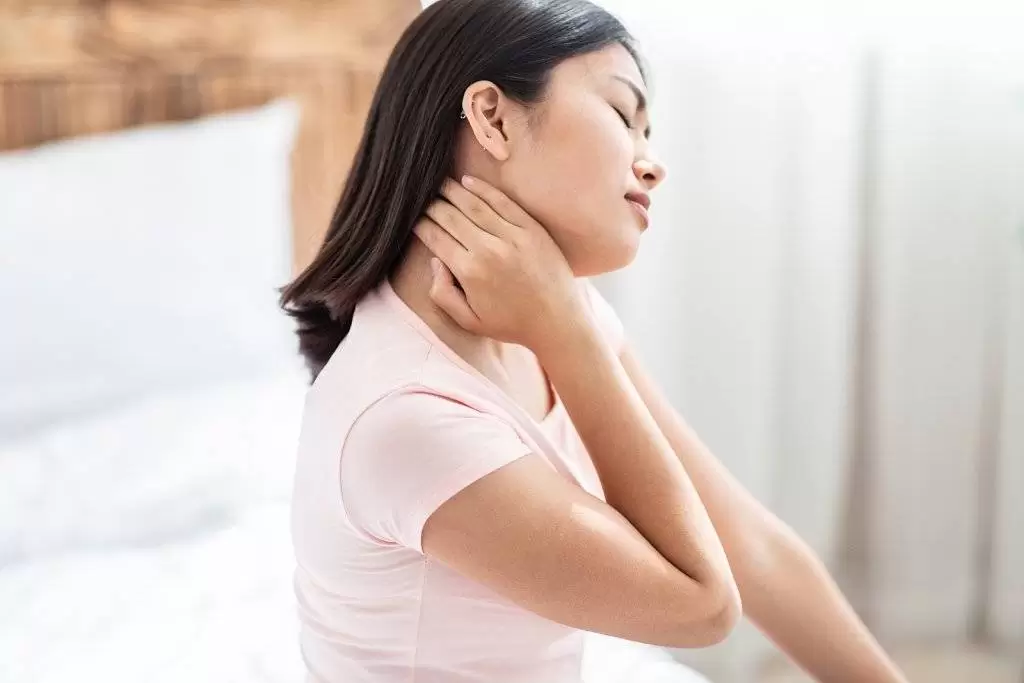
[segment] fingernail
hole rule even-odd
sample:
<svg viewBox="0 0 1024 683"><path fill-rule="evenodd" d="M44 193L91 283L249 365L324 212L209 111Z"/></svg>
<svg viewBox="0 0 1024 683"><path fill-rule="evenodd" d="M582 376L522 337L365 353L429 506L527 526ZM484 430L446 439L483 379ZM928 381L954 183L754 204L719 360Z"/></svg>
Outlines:
<svg viewBox="0 0 1024 683"><path fill-rule="evenodd" d="M475 179L467 174L462 177L462 184L467 187L471 186Z"/></svg>

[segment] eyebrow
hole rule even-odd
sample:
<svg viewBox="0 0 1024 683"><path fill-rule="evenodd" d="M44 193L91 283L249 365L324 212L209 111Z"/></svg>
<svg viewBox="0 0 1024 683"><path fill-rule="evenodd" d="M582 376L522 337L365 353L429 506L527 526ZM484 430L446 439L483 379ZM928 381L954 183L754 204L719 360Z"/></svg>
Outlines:
<svg viewBox="0 0 1024 683"><path fill-rule="evenodd" d="M637 99L638 105L638 112L647 112L648 101L646 96L642 90L630 79L619 75L613 75L613 78L626 84L632 91ZM644 131L645 137L649 138L651 134L651 127L649 124Z"/></svg>

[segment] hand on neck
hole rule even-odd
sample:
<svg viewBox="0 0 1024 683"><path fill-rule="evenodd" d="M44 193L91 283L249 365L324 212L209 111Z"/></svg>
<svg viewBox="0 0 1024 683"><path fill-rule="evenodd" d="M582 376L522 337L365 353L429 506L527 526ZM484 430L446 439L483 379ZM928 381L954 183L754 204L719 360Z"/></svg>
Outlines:
<svg viewBox="0 0 1024 683"><path fill-rule="evenodd" d="M430 260L433 255L417 237L413 236L403 259L391 278L392 288L410 308L431 327L438 337L467 361L488 375L505 366L502 359L508 354L510 345L503 342L474 334L461 327L433 302L429 294L432 278Z"/></svg>

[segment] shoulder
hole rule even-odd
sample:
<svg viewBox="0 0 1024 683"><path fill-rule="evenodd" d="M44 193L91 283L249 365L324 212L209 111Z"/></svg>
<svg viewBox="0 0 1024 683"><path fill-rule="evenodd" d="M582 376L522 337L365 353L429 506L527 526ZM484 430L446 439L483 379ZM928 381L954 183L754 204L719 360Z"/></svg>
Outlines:
<svg viewBox="0 0 1024 683"><path fill-rule="evenodd" d="M441 504L478 479L532 452L512 427L498 416L422 386L410 386L384 396L366 409L353 424L343 445L340 474L342 498L346 513L355 526L378 539L392 540L422 552L422 530L426 520Z"/></svg>
<svg viewBox="0 0 1024 683"><path fill-rule="evenodd" d="M479 403L469 396L422 383L414 383L392 390L371 403L354 419L347 442L374 446L374 450L390 447L402 451L412 449L421 451L431 446L475 441L483 437L491 438L496 435L517 436L510 417L499 410Z"/></svg>

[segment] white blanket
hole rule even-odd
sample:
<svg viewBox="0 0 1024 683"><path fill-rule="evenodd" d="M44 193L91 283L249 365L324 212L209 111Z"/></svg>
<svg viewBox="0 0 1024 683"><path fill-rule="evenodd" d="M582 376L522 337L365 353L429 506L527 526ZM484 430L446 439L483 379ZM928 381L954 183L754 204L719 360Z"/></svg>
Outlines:
<svg viewBox="0 0 1024 683"><path fill-rule="evenodd" d="M0 681L15 683L77 683L82 680L109 683L254 683L300 683L304 674L297 642L297 621L291 583L293 566L288 509L292 455L299 423L304 382L291 375L160 396L0 447ZM583 672L588 683L699 683L705 681L660 649L592 633L586 653Z"/></svg>
<svg viewBox="0 0 1024 683"><path fill-rule="evenodd" d="M234 525L186 541L155 547L79 553L0 569L0 603L5 606L0 628L0 680L24 683L68 683L84 680L112 683L208 683L299 683L304 677L296 639L297 624L291 586L292 563L285 504L271 504L245 511ZM592 633L583 666L587 683L698 683L705 681L659 649Z"/></svg>

